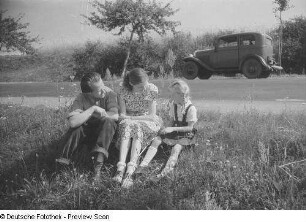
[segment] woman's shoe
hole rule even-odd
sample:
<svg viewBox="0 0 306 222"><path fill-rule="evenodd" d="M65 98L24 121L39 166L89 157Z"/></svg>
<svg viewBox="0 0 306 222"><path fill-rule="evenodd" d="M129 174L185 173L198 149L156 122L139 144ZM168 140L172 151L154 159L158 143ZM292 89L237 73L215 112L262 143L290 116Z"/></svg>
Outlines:
<svg viewBox="0 0 306 222"><path fill-rule="evenodd" d="M122 184L122 188L127 189L129 189L134 183L133 179L132 178L132 174L126 174L125 178L123 180Z"/></svg>
<svg viewBox="0 0 306 222"><path fill-rule="evenodd" d="M126 164L122 162L118 162L117 165L117 171L115 175L112 179L114 181L120 183L122 182L126 167Z"/></svg>
<svg viewBox="0 0 306 222"><path fill-rule="evenodd" d="M121 184L122 180L123 180L124 172L125 171L117 171L115 175L112 179L114 181Z"/></svg>

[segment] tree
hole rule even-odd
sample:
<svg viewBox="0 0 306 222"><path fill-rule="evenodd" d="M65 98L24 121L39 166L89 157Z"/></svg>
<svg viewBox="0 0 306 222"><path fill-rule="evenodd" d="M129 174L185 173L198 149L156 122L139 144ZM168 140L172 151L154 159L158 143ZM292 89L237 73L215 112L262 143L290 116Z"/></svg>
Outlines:
<svg viewBox="0 0 306 222"><path fill-rule="evenodd" d="M123 76L125 73L131 50L131 44L135 35L137 35L140 42L144 41L145 37L150 31L154 31L160 35L165 34L169 30L175 33L175 27L181 23L167 20L165 19L173 15L178 11L172 9L169 3L163 5L155 1L145 0L105 0L103 4L96 0L91 5L98 11L91 12L90 16L84 16L89 22L91 24L103 30L108 32L117 30L118 32L114 35L121 35L127 31L129 32L129 37L127 41L127 52L122 72Z"/></svg>
<svg viewBox="0 0 306 222"><path fill-rule="evenodd" d="M23 53L30 54L34 53L34 49L32 45L32 43L37 42L39 41L38 36L34 37L30 37L30 32L24 30L28 28L29 24L30 23L20 23L24 16L20 15L16 18L10 17L4 17L4 13L7 11L0 11L0 51L1 51L6 48L6 51L17 50L18 50Z"/></svg>
<svg viewBox="0 0 306 222"><path fill-rule="evenodd" d="M283 21L283 27L282 50L282 66L286 72L303 73L303 68L306 69L306 17L302 16L297 17L287 21ZM267 33L273 38L271 39L276 39L278 35L278 28L276 28ZM273 42L276 56L279 54L277 49L278 42ZM278 57L275 58L278 60Z"/></svg>
<svg viewBox="0 0 306 222"><path fill-rule="evenodd" d="M289 4L290 0L274 0L274 2L273 3L277 5L275 9L274 7L274 12L275 16L279 19L280 24L279 29L279 43L278 47L279 55L279 64L281 67L282 63L281 61L282 53L282 39L283 29L282 12L283 12L289 9L292 6L289 6ZM279 16L278 14L279 12Z"/></svg>
<svg viewBox="0 0 306 222"><path fill-rule="evenodd" d="M168 77L173 78L174 76L173 71L173 67L175 63L176 57L173 52L171 48L169 48L166 55L165 62L168 67L171 70L168 73Z"/></svg>
<svg viewBox="0 0 306 222"><path fill-rule="evenodd" d="M306 17L301 16L284 22L283 33L283 45L282 60L283 66L285 70L289 70L297 73L301 73L303 69L306 65L306 50L305 52L306 44Z"/></svg>

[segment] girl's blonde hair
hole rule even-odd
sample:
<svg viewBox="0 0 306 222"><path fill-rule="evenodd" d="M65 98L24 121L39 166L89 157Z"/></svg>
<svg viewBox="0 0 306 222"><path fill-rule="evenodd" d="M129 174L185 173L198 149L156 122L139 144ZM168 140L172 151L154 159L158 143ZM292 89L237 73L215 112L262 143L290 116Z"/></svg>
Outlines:
<svg viewBox="0 0 306 222"><path fill-rule="evenodd" d="M170 84L168 88L171 90L172 89L176 86L178 86L180 90L184 95L185 99L190 98L190 89L187 83L184 81L180 79L177 79L173 80Z"/></svg>

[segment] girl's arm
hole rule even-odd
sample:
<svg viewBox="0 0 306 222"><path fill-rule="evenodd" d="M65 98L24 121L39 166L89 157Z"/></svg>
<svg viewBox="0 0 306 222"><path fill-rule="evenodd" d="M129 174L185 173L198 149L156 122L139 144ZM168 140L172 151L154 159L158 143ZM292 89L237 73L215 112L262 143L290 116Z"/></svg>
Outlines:
<svg viewBox="0 0 306 222"><path fill-rule="evenodd" d="M180 127L171 127L173 131L183 132L187 132L192 130L194 127L195 122L193 121L189 122L188 121L188 126Z"/></svg>
<svg viewBox="0 0 306 222"><path fill-rule="evenodd" d="M150 102L149 107L149 113L148 115L134 116L129 116L131 120L141 120L154 121L156 117L156 101L154 100Z"/></svg>
<svg viewBox="0 0 306 222"><path fill-rule="evenodd" d="M188 121L188 126L180 127L168 127L164 128L161 132L163 134L170 133L175 131L180 132L188 132L193 130L195 122L194 121L190 121L189 123Z"/></svg>
<svg viewBox="0 0 306 222"><path fill-rule="evenodd" d="M154 116L156 116L156 101L151 101L151 102L149 106L149 114L147 115L135 116L131 116L126 114L126 107L125 102L120 95L118 99L119 101L120 111L120 115L119 119L126 119L137 120L141 120L154 121Z"/></svg>
<svg viewBox="0 0 306 222"><path fill-rule="evenodd" d="M119 119L125 119L126 117L126 107L125 102L121 96L119 94L118 99L119 107L120 111L119 115Z"/></svg>

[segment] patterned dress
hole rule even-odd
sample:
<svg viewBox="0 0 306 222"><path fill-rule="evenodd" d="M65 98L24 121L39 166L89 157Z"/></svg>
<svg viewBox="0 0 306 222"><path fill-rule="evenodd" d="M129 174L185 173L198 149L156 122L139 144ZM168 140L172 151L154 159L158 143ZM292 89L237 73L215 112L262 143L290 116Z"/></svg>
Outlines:
<svg viewBox="0 0 306 222"><path fill-rule="evenodd" d="M141 148L143 149L148 146L151 142L156 136L161 127L162 123L161 119L156 114L154 121L140 120L134 120L126 119L122 120L119 124L119 140L128 139L128 138L139 139L141 143ZM137 93L129 91L123 87L120 88L119 94L125 103L127 115L133 116L137 116L146 115L149 113L150 104L152 101L156 101L158 94L158 89L153 83L149 83L142 92Z"/></svg>

